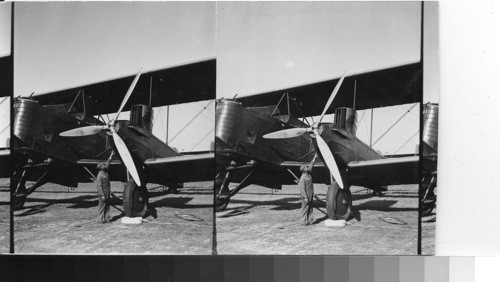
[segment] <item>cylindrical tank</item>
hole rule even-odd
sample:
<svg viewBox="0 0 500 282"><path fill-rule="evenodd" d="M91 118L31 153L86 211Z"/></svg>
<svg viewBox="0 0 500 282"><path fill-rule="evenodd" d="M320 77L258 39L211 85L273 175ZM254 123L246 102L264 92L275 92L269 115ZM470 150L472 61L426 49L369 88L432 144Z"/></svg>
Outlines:
<svg viewBox="0 0 500 282"><path fill-rule="evenodd" d="M355 135L356 134L357 126L357 115L356 111L352 108L349 108L344 107L336 109L335 114L335 119L334 121L336 126L344 129L354 134Z"/></svg>
<svg viewBox="0 0 500 282"><path fill-rule="evenodd" d="M152 132L152 121L153 111L152 107L145 105L135 105L131 107L130 115L130 119L131 125L140 127Z"/></svg>
<svg viewBox="0 0 500 282"><path fill-rule="evenodd" d="M428 103L424 105L423 114L423 142L424 142L437 151L438 147L438 119L439 105L432 103Z"/></svg>
<svg viewBox="0 0 500 282"><path fill-rule="evenodd" d="M36 101L28 99L19 98L14 100L14 113L13 134L21 140L25 142L32 140L33 136L36 136L36 129L40 130L38 124L40 118L38 113L40 107Z"/></svg>
<svg viewBox="0 0 500 282"><path fill-rule="evenodd" d="M231 140L236 140L242 136L242 132L244 132L245 116L242 114L241 105L240 103L233 101L221 99L217 101L216 108L215 117L216 127L215 136L227 143Z"/></svg>

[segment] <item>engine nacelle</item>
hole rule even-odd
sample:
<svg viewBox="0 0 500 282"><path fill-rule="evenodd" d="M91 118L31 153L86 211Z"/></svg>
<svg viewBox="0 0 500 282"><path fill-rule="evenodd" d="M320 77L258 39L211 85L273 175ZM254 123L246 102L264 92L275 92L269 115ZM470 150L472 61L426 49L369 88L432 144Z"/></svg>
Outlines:
<svg viewBox="0 0 500 282"><path fill-rule="evenodd" d="M334 122L336 126L344 129L350 132L355 135L356 134L357 126L357 115L356 111L352 108L343 107L341 108L337 108L335 112L335 117Z"/></svg>
<svg viewBox="0 0 500 282"><path fill-rule="evenodd" d="M432 103L428 103L424 105L423 114L423 128L422 141L424 142L432 148L437 151L438 147L438 119L439 105Z"/></svg>
<svg viewBox="0 0 500 282"><path fill-rule="evenodd" d="M133 105L130 112L130 124L134 126L140 127L152 132L152 123L153 111L152 107L145 105Z"/></svg>

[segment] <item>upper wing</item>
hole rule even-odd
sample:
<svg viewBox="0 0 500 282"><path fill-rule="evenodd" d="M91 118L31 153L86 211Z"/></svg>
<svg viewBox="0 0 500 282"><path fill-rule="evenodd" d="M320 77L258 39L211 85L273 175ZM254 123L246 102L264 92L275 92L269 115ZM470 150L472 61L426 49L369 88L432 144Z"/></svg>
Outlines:
<svg viewBox="0 0 500 282"><path fill-rule="evenodd" d="M155 180L155 182L162 183L176 183L202 181L210 181L214 179L215 175L215 162L214 153L203 153L205 154L187 155L161 158L149 159L145 161L145 165L148 172Z"/></svg>
<svg viewBox="0 0 500 282"><path fill-rule="evenodd" d="M152 107L206 100L215 99L215 91L216 59L210 59L201 61L143 73L140 78L133 92L123 111L129 111L132 104L148 104L151 95ZM116 112L118 109L123 98L134 78L136 74L128 76L69 89L42 94L38 94L34 96L42 105L72 103L78 93L83 90L83 92L87 98L91 98L95 105L92 114L102 114Z"/></svg>
<svg viewBox="0 0 500 282"><path fill-rule="evenodd" d="M353 107L355 80L356 82L356 103L355 108L359 110L373 108L420 102L422 94L422 64L419 62L358 74L351 75L345 78L342 85L333 102L328 113L332 113L337 107ZM339 78L335 78L329 80L258 94L236 99L246 106L259 106L275 105L280 99L283 93L287 92L295 98L300 108L300 112L296 107L290 107L290 111L294 116L299 117L320 115L326 102L331 94ZM286 103L283 103L283 108L279 107L281 112L287 112Z"/></svg>
<svg viewBox="0 0 500 282"><path fill-rule="evenodd" d="M410 157L389 158L374 160L352 162L348 164L349 173L351 177L351 184L354 185L364 186L370 188L370 186L380 186L406 184L414 184L418 183L418 177L419 175L418 170L419 156L408 156Z"/></svg>
<svg viewBox="0 0 500 282"><path fill-rule="evenodd" d="M5 56L0 58L0 97L11 96L13 92L13 68L12 57L11 55L9 56Z"/></svg>

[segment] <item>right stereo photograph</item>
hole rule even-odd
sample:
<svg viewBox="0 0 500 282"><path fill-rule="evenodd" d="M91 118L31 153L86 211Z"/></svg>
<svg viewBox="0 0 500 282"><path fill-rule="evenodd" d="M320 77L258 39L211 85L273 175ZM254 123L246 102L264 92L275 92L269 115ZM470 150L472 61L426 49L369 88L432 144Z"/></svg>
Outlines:
<svg viewBox="0 0 500 282"><path fill-rule="evenodd" d="M217 254L322 255L400 255L433 254L434 250L437 173L437 119L438 115L437 22L438 3L402 2L273 2L219 2L217 6L217 68L215 134L216 177L215 182L216 242Z"/></svg>

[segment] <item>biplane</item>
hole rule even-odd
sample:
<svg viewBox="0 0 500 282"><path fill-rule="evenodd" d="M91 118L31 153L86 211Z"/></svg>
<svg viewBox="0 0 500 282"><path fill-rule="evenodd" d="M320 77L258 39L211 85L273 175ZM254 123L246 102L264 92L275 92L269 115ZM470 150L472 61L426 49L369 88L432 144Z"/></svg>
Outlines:
<svg viewBox="0 0 500 282"><path fill-rule="evenodd" d="M317 162L313 171L314 182L330 184L327 194L326 203L328 215L333 219L347 219L351 216L352 201L349 189L351 185L364 186L378 193L387 189L387 185L410 184L418 184L421 177L418 154L395 157L384 156L356 137L356 111L374 108L413 103L421 103L422 91L422 64L418 62L363 73L350 75L310 84L232 99L221 99L217 101L216 110L216 211L222 211L227 207L231 197L250 184L255 184L274 189L281 189L281 185L297 183L300 166L309 164L317 151L321 157L323 162ZM334 123L322 123L323 115L334 112ZM305 117L320 116L319 120L310 125ZM229 189L230 182L236 183L236 187Z"/></svg>
<svg viewBox="0 0 500 282"><path fill-rule="evenodd" d="M146 183L156 183L167 186L174 186L180 183L213 180L214 174L214 156L212 152L198 154L182 155L152 134L152 107L215 99L215 58L137 74L75 88L37 95L27 98L14 98L13 145L13 166L11 187L14 200L12 204L14 209L22 208L27 196L44 184L49 182L75 188L79 182L92 182L96 173L96 164L107 159L113 150L118 156L111 161L110 169L110 179L116 181L135 181L134 190L124 194L123 202L139 211L145 206L145 198L137 188L145 187ZM119 113L130 110L130 120L118 120ZM116 118L108 122L104 121L103 115L117 111ZM33 182L30 186L26 185L27 181ZM149 100L149 106L143 103Z"/></svg>

